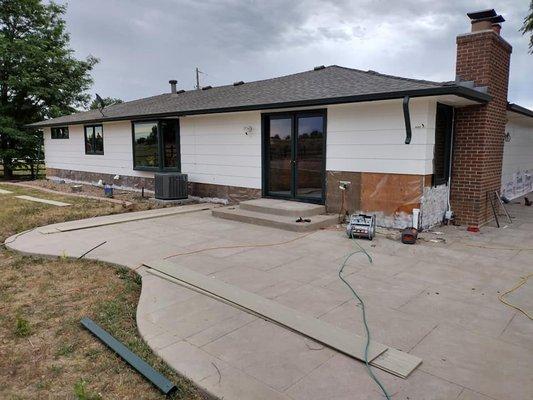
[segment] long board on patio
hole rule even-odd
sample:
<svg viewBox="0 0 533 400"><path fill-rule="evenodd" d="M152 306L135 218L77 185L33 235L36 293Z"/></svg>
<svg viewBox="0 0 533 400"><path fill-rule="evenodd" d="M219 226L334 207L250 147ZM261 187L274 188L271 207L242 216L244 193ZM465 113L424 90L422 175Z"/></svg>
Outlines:
<svg viewBox="0 0 533 400"><path fill-rule="evenodd" d="M141 220L157 218L200 211L211 210L216 205L201 203L199 204L186 205L175 207L163 208L126 213L102 216L86 219L50 225L38 228L39 233L48 234L73 231L97 227Z"/></svg>
<svg viewBox="0 0 533 400"><path fill-rule="evenodd" d="M145 263L151 273L209 296L294 331L354 358L364 362L365 338L285 306L273 301L180 266L167 261L160 260ZM374 366L401 377L406 378L423 361L419 358L397 350L371 340L368 353L368 361Z"/></svg>

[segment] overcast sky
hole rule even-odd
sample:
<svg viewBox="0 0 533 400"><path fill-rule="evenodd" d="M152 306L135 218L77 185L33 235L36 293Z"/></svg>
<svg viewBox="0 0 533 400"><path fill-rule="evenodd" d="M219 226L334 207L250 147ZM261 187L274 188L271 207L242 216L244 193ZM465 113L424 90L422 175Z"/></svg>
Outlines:
<svg viewBox="0 0 533 400"><path fill-rule="evenodd" d="M169 91L168 79L178 79L178 88L191 89L195 83L195 66L206 73L201 75L201 85L221 85L240 80L249 81L289 74L311 69L317 65L338 65L408 77L441 81L454 79L455 63L455 35L470 31L470 25L465 12L494 8L506 18L501 35L513 45L509 100L533 109L533 56L527 53L528 40L518 31L528 10L530 0L302 0L298 1L264 0L153 0L70 0L66 18L72 46L80 59L90 54L99 58L100 62L93 71L94 82L93 93L130 100Z"/></svg>

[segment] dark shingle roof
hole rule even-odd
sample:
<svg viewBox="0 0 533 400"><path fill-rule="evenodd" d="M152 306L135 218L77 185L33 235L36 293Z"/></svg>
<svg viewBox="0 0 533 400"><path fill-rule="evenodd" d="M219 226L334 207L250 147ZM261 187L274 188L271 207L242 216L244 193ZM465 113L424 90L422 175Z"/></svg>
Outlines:
<svg viewBox="0 0 533 400"><path fill-rule="evenodd" d="M215 87L205 90L191 90L176 94L168 93L127 102L106 107L103 111L104 116L97 110L87 111L35 123L29 126L39 127L111 120L142 118L153 116L194 114L265 109L320 104L327 104L395 98L400 98L407 94L415 96L445 94L455 94L481 101L487 101L489 97L473 89L462 87L454 82L436 82L403 78L382 74L372 71L363 71L333 65L328 67L275 78L234 85Z"/></svg>

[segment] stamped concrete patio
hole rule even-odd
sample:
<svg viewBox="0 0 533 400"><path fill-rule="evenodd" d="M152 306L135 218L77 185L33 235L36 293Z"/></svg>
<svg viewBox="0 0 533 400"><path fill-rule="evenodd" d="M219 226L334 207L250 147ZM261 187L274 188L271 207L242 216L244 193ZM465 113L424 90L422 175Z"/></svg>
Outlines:
<svg viewBox="0 0 533 400"><path fill-rule="evenodd" d="M359 241L374 259L371 265L363 254L352 257L346 270L347 278L366 301L370 328L375 340L421 357L424 363L407 379L401 379L380 370L375 371L394 399L500 399L530 399L533 391L533 322L519 312L498 302L498 294L514 285L520 277L533 272L533 251L519 249L533 249L533 208L514 205L510 209L516 221L504 230L486 226L479 234L467 233L463 228L445 227L442 235L424 234L425 239L445 237L446 243L423 242L409 247L382 235L372 242ZM356 248L341 230L323 230L287 244L272 247L219 249L179 255L207 248L262 243L274 243L295 238L302 234L214 218L209 210L45 235L35 230L16 238L8 247L33 254L78 256L104 241L108 241L86 257L136 268L145 261L167 257L179 268L183 266L268 298L363 336L360 309L338 277L337 272L343 257ZM142 293L137 313L139 331L151 347L174 368L211 393L225 399L381 399L383 395L368 376L363 364L287 330L203 295L150 274L142 267L137 269L143 278ZM512 296L522 304L533 304L533 285L529 284Z"/></svg>

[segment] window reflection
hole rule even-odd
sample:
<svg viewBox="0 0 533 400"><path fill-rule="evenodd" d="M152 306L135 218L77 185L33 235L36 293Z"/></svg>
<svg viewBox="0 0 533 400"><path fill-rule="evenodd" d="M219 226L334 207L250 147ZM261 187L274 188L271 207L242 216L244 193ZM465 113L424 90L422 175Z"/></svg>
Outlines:
<svg viewBox="0 0 533 400"><path fill-rule="evenodd" d="M158 134L157 123L153 122L147 123L134 123L134 163L135 167L158 167L159 163L158 154Z"/></svg>

